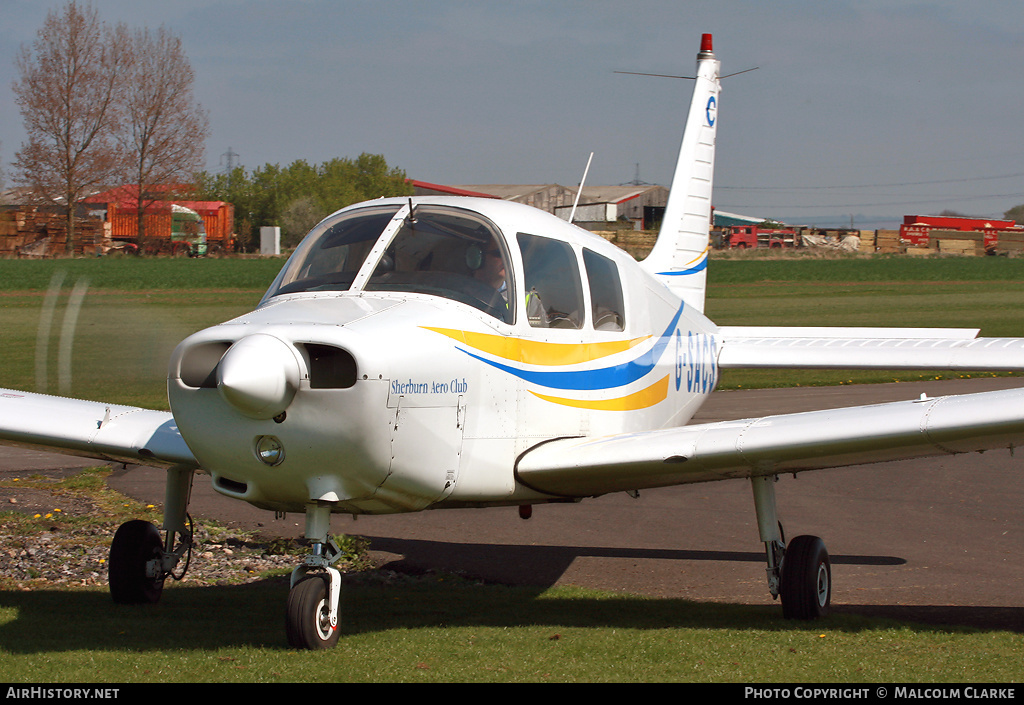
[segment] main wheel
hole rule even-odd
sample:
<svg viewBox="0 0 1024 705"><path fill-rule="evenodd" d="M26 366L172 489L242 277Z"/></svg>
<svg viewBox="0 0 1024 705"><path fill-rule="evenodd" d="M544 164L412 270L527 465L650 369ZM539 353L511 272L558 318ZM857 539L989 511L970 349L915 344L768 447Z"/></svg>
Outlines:
<svg viewBox="0 0 1024 705"><path fill-rule="evenodd" d="M332 628L329 622L330 607L326 580L319 577L313 577L302 580L290 591L287 606L286 628L289 646L314 650L330 648L337 643L340 633L337 627Z"/></svg>
<svg viewBox="0 0 1024 705"><path fill-rule="evenodd" d="M152 523L140 520L134 520L122 524L116 532L111 545L108 572L110 592L115 603L129 604L155 603L160 599L165 576L149 577L146 572L146 564L155 559L159 560L163 554L163 544L158 530Z"/></svg>
<svg viewBox="0 0 1024 705"><path fill-rule="evenodd" d="M784 617L788 619L797 619L810 620L820 618L828 613L831 599L831 573L829 557L822 540L818 537L805 535L795 537L787 547L782 566L780 592Z"/></svg>

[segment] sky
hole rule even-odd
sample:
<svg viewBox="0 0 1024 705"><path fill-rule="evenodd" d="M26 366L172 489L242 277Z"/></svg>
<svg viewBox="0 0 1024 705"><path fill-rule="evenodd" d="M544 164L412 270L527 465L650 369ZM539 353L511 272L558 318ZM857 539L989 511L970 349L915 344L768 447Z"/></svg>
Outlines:
<svg viewBox="0 0 1024 705"><path fill-rule="evenodd" d="M103 21L138 27L166 27L181 36L196 74L195 96L210 113L211 133L206 143L207 170L215 172L234 162L250 169L302 159L312 163L369 152L382 155L411 178L441 184L578 184L592 152L588 186L634 182L669 185L692 87L691 81L628 75L619 71L692 75L702 33L711 33L723 74L758 68L724 80L719 108L714 203L719 210L807 225L871 228L895 227L904 215L955 212L994 219L1024 201L1024 7L1018 0L862 0L798 1L792 0L365 0L92 0ZM10 163L25 137L12 89L17 51L31 44L48 11L62 8L64 0L0 0L0 163L10 186Z"/></svg>

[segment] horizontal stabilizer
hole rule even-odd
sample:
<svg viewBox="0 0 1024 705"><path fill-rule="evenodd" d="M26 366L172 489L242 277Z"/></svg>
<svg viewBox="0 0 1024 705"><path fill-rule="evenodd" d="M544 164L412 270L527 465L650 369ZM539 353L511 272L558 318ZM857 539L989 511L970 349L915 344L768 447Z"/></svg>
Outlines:
<svg viewBox="0 0 1024 705"><path fill-rule="evenodd" d="M186 466L198 467L197 462L182 438L171 413L139 408L57 397L0 388L0 444L20 446L103 460L161 467Z"/></svg>
<svg viewBox="0 0 1024 705"><path fill-rule="evenodd" d="M719 331L719 366L723 369L756 368L791 369L889 369L974 371L1005 371L1024 370L1024 338L976 338L977 330L966 329L803 328L721 327Z"/></svg>

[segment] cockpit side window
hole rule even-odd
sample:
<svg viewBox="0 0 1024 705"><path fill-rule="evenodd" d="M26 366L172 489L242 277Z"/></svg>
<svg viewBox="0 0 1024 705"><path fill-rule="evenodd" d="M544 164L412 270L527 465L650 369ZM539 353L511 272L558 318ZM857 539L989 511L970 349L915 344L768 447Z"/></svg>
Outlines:
<svg viewBox="0 0 1024 705"><path fill-rule="evenodd" d="M582 327L584 316L584 303L578 261L570 245L563 241L519 232L518 241L523 259L525 286L526 314L532 327L578 329Z"/></svg>
<svg viewBox="0 0 1024 705"><path fill-rule="evenodd" d="M510 306L512 287L511 269L507 252L496 228L486 220L466 211L441 207L417 206L396 234L364 287L367 291L397 291L430 294L465 303L507 323L514 322L514 306Z"/></svg>
<svg viewBox="0 0 1024 705"><path fill-rule="evenodd" d="M622 288L617 266L613 261L584 247L583 258L590 289L593 326L595 330L608 331L623 331L625 322Z"/></svg>
<svg viewBox="0 0 1024 705"><path fill-rule="evenodd" d="M304 239L284 267L265 298L282 294L312 291L345 291L350 288L366 256L399 209L395 206L384 208L367 208L348 212L324 221L313 229Z"/></svg>

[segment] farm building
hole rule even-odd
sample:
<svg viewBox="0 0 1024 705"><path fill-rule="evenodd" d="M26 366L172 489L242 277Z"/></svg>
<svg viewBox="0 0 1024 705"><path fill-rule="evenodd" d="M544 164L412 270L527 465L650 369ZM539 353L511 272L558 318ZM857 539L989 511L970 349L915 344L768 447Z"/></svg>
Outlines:
<svg viewBox="0 0 1024 705"><path fill-rule="evenodd" d="M583 186L574 222L589 229L604 230L613 228L616 223L627 224L636 229L650 228L660 220L667 202L668 188L654 185L626 185L622 186ZM465 185L447 186L412 180L415 195L458 195L496 198L527 204L568 220L576 199L577 189L554 184L530 185Z"/></svg>

